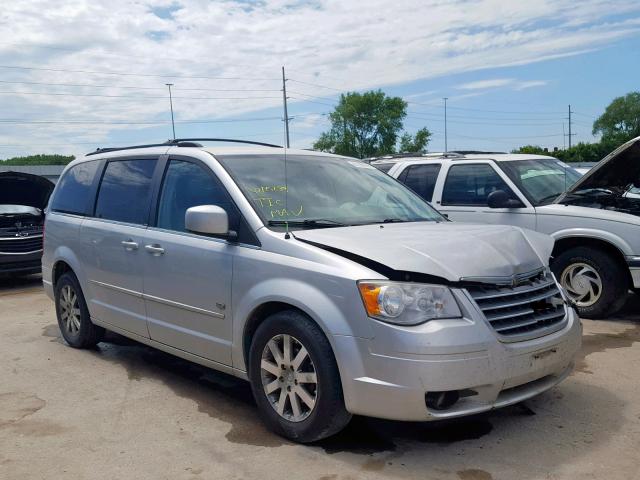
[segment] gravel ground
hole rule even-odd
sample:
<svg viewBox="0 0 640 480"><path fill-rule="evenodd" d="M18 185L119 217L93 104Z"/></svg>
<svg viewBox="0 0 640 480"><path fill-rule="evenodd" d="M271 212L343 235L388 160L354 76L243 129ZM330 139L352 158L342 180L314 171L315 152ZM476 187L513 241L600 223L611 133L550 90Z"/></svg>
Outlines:
<svg viewBox="0 0 640 480"><path fill-rule="evenodd" d="M0 479L234 479L238 478L339 480L367 478L488 480L493 479L640 479L640 300L632 296L622 315L606 321L584 321L584 347L574 373L563 384L521 405L453 422L422 424L391 422L356 417L342 434L309 447L293 444L268 432L260 422L247 384L230 376L219 374L112 334L92 352L69 349L60 338L52 304L42 291L38 277L17 281L0 280Z"/></svg>

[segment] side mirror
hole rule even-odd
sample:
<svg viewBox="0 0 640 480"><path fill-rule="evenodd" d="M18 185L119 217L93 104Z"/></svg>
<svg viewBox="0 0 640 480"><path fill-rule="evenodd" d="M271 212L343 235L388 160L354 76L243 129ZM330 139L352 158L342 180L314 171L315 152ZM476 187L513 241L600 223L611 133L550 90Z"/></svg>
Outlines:
<svg viewBox="0 0 640 480"><path fill-rule="evenodd" d="M509 198L509 195L505 191L501 190L496 190L487 196L487 201L489 208L522 208L523 206L520 201Z"/></svg>
<svg viewBox="0 0 640 480"><path fill-rule="evenodd" d="M225 235L232 236L236 233L229 231L228 216L224 209L215 205L201 205L188 208L185 214L185 226L188 231L211 235Z"/></svg>

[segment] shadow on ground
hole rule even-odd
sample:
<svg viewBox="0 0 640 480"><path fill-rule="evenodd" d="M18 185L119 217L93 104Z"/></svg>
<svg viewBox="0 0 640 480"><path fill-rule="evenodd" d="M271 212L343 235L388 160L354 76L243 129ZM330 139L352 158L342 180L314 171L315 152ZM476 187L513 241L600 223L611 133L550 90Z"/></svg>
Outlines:
<svg viewBox="0 0 640 480"><path fill-rule="evenodd" d="M16 276L0 275L0 296L7 294L17 293L18 291L35 290L42 288L42 277L39 273L34 275L24 276Z"/></svg>
<svg viewBox="0 0 640 480"><path fill-rule="evenodd" d="M438 466L438 472L454 474L464 480L486 480L492 478L489 457L503 466L533 463L531 446L543 444L554 448L545 448L545 470L552 471L578 456L583 456L607 441L621 428L624 419L616 412L611 413L604 424L589 421L599 412L610 411L610 405L620 405L620 400L608 390L573 379L523 404L515 405L483 415L448 421L424 423L386 421L356 416L344 431L333 437L306 447L332 456L363 471L383 471L390 476L414 475L427 465ZM292 444L268 431L261 422L248 383L234 377L205 368L109 332L105 341L87 353L122 366L131 382L158 381L170 388L177 396L194 401L199 412L229 424L226 439L232 443L265 447L275 447ZM44 336L59 337L59 333L53 324L43 330ZM527 479L538 476L523 471L519 478ZM452 466L469 465L463 471Z"/></svg>

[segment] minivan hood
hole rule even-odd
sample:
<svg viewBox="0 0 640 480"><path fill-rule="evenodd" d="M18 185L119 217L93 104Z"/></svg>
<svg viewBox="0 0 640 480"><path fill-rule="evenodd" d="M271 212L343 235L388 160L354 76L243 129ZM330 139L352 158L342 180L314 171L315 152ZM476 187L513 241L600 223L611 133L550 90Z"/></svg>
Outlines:
<svg viewBox="0 0 640 480"><path fill-rule="evenodd" d="M9 172L0 172L0 205L22 205L36 208L43 210L46 206L55 185L49 180L41 176L18 172Z"/></svg>
<svg viewBox="0 0 640 480"><path fill-rule="evenodd" d="M294 236L298 239L321 246L328 247L337 253L344 252L376 262L396 271L421 273L454 282L463 280L474 281L491 281L533 271L547 265L553 248L553 238L543 234L510 226L424 222L369 225L295 231Z"/></svg>
<svg viewBox="0 0 640 480"><path fill-rule="evenodd" d="M624 144L609 154L577 181L568 191L569 193L591 188L600 188L624 191L628 189L630 185L640 188L640 137L637 137ZM556 202L561 201L566 194L559 198Z"/></svg>

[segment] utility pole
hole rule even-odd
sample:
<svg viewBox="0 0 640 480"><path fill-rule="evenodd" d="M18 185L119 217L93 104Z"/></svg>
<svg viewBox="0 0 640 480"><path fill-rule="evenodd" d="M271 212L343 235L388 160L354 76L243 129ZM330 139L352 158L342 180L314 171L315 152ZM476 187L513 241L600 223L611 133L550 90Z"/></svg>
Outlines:
<svg viewBox="0 0 640 480"><path fill-rule="evenodd" d="M567 149L566 148L566 142L565 125L563 121L562 125L563 135L563 150Z"/></svg>
<svg viewBox="0 0 640 480"><path fill-rule="evenodd" d="M285 73L285 69L283 65L282 70L282 88L283 96L284 118L285 125L286 141L286 147L289 148L290 146L289 125L289 121L287 105L286 82Z"/></svg>
<svg viewBox="0 0 640 480"><path fill-rule="evenodd" d="M575 134L572 133L572 114L571 105L569 105L568 108L568 144L569 150L572 146L572 138Z"/></svg>
<svg viewBox="0 0 640 480"><path fill-rule="evenodd" d="M170 103L171 114L172 126L173 137L174 141L176 137L175 131L174 114L173 112L172 97L171 87L174 85L171 83L167 83L166 86L168 86Z"/></svg>
<svg viewBox="0 0 640 480"><path fill-rule="evenodd" d="M448 147L447 128L447 103L448 97L443 97L444 103L444 121L445 141L445 153L449 152L448 151Z"/></svg>

